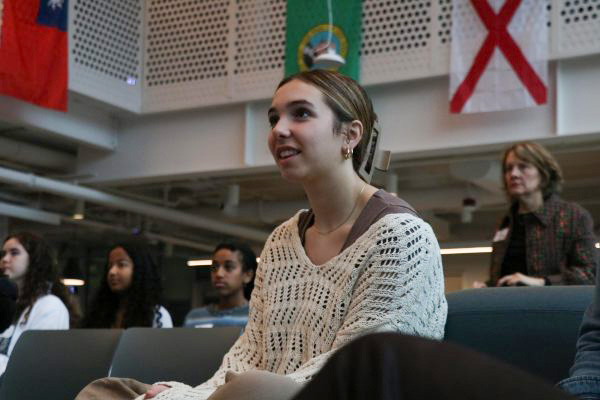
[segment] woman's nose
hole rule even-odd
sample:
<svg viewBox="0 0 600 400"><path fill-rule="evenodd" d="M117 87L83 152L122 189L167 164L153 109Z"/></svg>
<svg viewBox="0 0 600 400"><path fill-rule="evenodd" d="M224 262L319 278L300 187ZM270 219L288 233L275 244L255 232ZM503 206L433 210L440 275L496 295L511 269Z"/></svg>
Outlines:
<svg viewBox="0 0 600 400"><path fill-rule="evenodd" d="M289 126L288 125L284 118L280 118L277 122L273 127L272 130L274 134L275 134L277 138L284 138L289 136L290 134Z"/></svg>

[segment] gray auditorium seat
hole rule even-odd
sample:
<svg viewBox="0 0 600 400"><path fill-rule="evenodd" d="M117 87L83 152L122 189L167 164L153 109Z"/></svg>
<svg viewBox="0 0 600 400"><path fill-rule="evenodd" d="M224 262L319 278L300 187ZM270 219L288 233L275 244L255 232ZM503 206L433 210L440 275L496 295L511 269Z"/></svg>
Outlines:
<svg viewBox="0 0 600 400"><path fill-rule="evenodd" d="M205 328L177 328L163 329L141 328L130 328L124 331L116 350L109 376L134 378L141 382L150 383L173 380L196 386L211 377L220 365L223 357L239 336L241 331L239 327Z"/></svg>
<svg viewBox="0 0 600 400"><path fill-rule="evenodd" d="M122 330L88 329L52 331L32 330L23 333L16 344L9 360L6 371L2 378L2 384L0 390L0 399L7 400L73 399L84 386L95 379L107 376L111 363L114 350L118 342Z"/></svg>
<svg viewBox="0 0 600 400"><path fill-rule="evenodd" d="M445 339L491 355L555 383L568 375L568 371L573 362L577 337L583 313L593 298L594 286L550 286L548 287L510 287L479 289L472 289L448 294L448 319L446 324Z"/></svg>

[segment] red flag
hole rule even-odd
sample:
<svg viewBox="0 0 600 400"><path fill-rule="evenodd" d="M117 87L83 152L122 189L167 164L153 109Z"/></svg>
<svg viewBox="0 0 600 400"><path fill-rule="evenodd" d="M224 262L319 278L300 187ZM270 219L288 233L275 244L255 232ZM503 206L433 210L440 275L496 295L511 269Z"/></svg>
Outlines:
<svg viewBox="0 0 600 400"><path fill-rule="evenodd" d="M3 4L1 16L0 45L0 93L21 99L43 107L66 111L67 103L68 68L67 25L67 0L0 0Z"/></svg>

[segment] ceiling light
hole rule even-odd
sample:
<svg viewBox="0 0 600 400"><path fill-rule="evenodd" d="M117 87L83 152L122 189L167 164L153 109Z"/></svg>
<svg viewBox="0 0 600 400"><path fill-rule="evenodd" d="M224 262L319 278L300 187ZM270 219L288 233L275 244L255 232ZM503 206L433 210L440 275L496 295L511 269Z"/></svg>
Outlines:
<svg viewBox="0 0 600 400"><path fill-rule="evenodd" d="M490 246L486 247L475 247L455 248L451 248L441 249L441 254L443 255L462 254L471 254L486 253L490 253L492 252L492 248L493 247Z"/></svg>
<svg viewBox="0 0 600 400"><path fill-rule="evenodd" d="M85 281L82 274L79 263L79 259L75 257L70 257L67 262L62 274L63 278L61 280L65 286L81 286L85 285Z"/></svg>
<svg viewBox="0 0 600 400"><path fill-rule="evenodd" d="M187 265L189 267L207 266L211 266L213 261L210 259L197 259L193 260L188 260ZM261 258L257 257L256 259L257 263L259 263Z"/></svg>
<svg viewBox="0 0 600 400"><path fill-rule="evenodd" d="M74 214L73 213L72 218L75 220L81 220L85 219L85 204L84 200L77 200L77 201Z"/></svg>
<svg viewBox="0 0 600 400"><path fill-rule="evenodd" d="M85 285L85 281L81 279L72 279L64 278L66 279L61 279L61 282L66 286L83 286Z"/></svg>

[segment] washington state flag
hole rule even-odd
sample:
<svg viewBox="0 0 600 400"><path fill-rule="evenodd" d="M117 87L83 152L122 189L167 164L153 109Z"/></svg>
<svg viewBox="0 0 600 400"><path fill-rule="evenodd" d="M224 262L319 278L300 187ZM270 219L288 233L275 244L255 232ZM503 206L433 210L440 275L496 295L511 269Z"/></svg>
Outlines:
<svg viewBox="0 0 600 400"><path fill-rule="evenodd" d="M330 48L345 59L345 64L338 69L339 72L358 80L360 66L359 53L361 41L361 17L362 9L361 0L331 0L332 12L332 25L330 30L328 13L327 0L287 0L286 35L285 76L314 68L314 59L325 52Z"/></svg>

